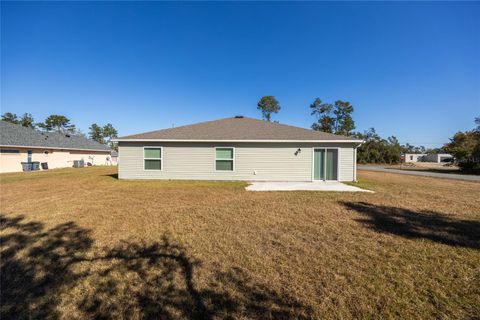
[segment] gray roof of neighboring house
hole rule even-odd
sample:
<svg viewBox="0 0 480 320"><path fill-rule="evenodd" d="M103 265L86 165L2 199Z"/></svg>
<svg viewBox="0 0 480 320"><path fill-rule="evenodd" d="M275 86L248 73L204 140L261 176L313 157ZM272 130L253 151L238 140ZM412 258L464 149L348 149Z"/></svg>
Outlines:
<svg viewBox="0 0 480 320"><path fill-rule="evenodd" d="M79 135L67 135L55 132L40 132L33 129L10 123L4 121L0 121L0 146L17 146L47 148L86 150L111 151L109 147Z"/></svg>
<svg viewBox="0 0 480 320"><path fill-rule="evenodd" d="M316 141L320 140L325 141L360 141L360 139L351 137L343 136L302 128L250 118L242 117L234 117L189 125L132 135L121 137L117 140L163 140L200 141L204 140L217 141L265 141L269 140L280 141Z"/></svg>

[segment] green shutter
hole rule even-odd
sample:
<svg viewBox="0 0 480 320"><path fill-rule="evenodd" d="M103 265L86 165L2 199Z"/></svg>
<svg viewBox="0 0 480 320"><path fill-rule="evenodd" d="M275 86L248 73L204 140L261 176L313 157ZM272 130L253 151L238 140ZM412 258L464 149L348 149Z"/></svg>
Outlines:
<svg viewBox="0 0 480 320"><path fill-rule="evenodd" d="M233 160L216 160L216 170L223 171L233 171Z"/></svg>
<svg viewBox="0 0 480 320"><path fill-rule="evenodd" d="M144 151L144 157L147 158L161 158L161 148L145 148Z"/></svg>
<svg viewBox="0 0 480 320"><path fill-rule="evenodd" d="M233 159L233 149L231 148L217 148L216 151L216 159Z"/></svg>
<svg viewBox="0 0 480 320"><path fill-rule="evenodd" d="M161 160L144 160L145 162L145 170L161 170Z"/></svg>

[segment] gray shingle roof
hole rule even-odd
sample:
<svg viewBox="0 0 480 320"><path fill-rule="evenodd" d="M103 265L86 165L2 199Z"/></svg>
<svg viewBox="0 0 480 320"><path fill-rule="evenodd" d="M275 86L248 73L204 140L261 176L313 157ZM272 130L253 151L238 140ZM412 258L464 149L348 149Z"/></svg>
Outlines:
<svg viewBox="0 0 480 320"><path fill-rule="evenodd" d="M356 138L343 136L297 127L250 118L242 117L241 118L235 117L205 122L173 128L120 137L118 140L138 140L147 139L170 140L193 140L234 141L238 140L255 141L269 140L290 141L318 141L316 140L331 141L347 140L350 141L360 141Z"/></svg>
<svg viewBox="0 0 480 320"><path fill-rule="evenodd" d="M64 134L53 132L41 132L18 125L9 123L4 121L0 121L0 146L24 146L29 147L52 148L83 150L87 150L110 151L110 148L107 146L81 136L75 135L70 135L69 137Z"/></svg>

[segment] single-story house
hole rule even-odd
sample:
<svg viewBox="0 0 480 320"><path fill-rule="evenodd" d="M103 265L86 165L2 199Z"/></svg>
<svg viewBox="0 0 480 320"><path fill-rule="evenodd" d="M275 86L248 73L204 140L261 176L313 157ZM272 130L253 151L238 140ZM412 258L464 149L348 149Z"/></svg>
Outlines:
<svg viewBox="0 0 480 320"><path fill-rule="evenodd" d="M119 166L118 170L120 179L183 179L269 181L316 181L323 180L356 181L356 150L363 141L356 138L336 135L277 123L273 123L241 116L132 135L116 139L119 147Z"/></svg>
<svg viewBox="0 0 480 320"><path fill-rule="evenodd" d="M449 162L453 161L453 156L449 154L441 154L432 153L428 154L406 154L404 155L405 161L406 163L413 162L421 162L438 163L442 163Z"/></svg>
<svg viewBox="0 0 480 320"><path fill-rule="evenodd" d="M15 124L9 123L4 121L0 121L0 172L17 172L23 170L22 163L32 163L47 164L48 168L53 168L72 167L75 160L83 160L85 165L89 163L93 165L112 165L116 164L112 160L110 147L78 135L72 135L54 132L41 132ZM41 169L41 165L37 166Z"/></svg>
<svg viewBox="0 0 480 320"><path fill-rule="evenodd" d="M424 162L443 163L448 162L452 162L454 157L450 154L433 154L433 153L425 156L423 159Z"/></svg>
<svg viewBox="0 0 480 320"><path fill-rule="evenodd" d="M414 153L408 153L404 155L404 158L406 163L417 162L422 162L423 160L423 158L428 154Z"/></svg>

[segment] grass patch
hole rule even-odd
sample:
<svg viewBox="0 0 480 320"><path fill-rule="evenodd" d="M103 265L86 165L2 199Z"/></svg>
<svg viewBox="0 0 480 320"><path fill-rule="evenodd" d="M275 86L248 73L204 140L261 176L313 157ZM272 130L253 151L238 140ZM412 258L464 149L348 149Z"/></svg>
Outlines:
<svg viewBox="0 0 480 320"><path fill-rule="evenodd" d="M476 318L480 313L480 204L478 183L364 171L359 173L360 182L353 185L372 190L377 193L268 192L245 192L243 182L117 180L112 166L0 175L1 243L1 319L77 319L100 318L130 319L149 318L172 319L332 319L384 318L415 319L443 318L456 319Z"/></svg>
<svg viewBox="0 0 480 320"><path fill-rule="evenodd" d="M354 182L343 182L343 183L348 185L357 187L368 190L375 191L375 186L378 184L373 181L362 178L359 178L358 181Z"/></svg>
<svg viewBox="0 0 480 320"><path fill-rule="evenodd" d="M476 172L464 171L457 167L437 165L436 163L429 166L428 167L429 163L418 163L420 164L404 165L388 165L384 168L393 169L409 171L432 172L430 173L454 174L469 175L479 175L480 173Z"/></svg>

